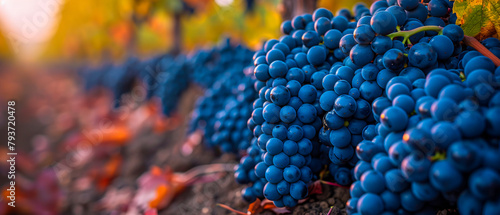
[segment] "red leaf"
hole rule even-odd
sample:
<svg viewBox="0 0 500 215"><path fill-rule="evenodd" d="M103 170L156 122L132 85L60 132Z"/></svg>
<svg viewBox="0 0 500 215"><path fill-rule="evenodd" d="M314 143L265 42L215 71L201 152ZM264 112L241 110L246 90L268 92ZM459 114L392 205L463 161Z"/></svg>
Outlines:
<svg viewBox="0 0 500 215"><path fill-rule="evenodd" d="M322 194L322 190L321 181L319 180L314 182L309 186L309 195L318 194Z"/></svg>

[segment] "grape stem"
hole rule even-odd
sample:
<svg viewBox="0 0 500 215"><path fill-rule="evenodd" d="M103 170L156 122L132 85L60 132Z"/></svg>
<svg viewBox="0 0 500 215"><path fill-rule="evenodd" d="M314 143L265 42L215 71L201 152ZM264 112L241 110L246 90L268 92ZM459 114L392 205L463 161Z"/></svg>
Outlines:
<svg viewBox="0 0 500 215"><path fill-rule="evenodd" d="M410 37L415 34L424 31L435 31L439 33L442 31L442 27L438 26L423 26L407 31L401 31L392 33L388 35L387 36L392 40L396 37L403 37L403 44L405 44L409 41L409 37Z"/></svg>
<svg viewBox="0 0 500 215"><path fill-rule="evenodd" d="M407 31L400 31L392 33L388 35L387 36L392 40L397 37L403 37L403 44L405 44L410 41L409 40L409 36L410 37L417 33L424 31L434 31L438 32L438 34L442 35L442 27L438 26L423 26ZM497 57L485 47L477 40L473 37L468 36L464 36L463 42L468 46L472 47L483 55L491 59L495 65L496 67L500 66L500 59Z"/></svg>
<svg viewBox="0 0 500 215"><path fill-rule="evenodd" d="M468 36L464 36L463 42L468 46L472 47L473 48L480 53L485 56L492 60L496 67L500 66L500 59L497 57L485 47L477 40L473 37Z"/></svg>

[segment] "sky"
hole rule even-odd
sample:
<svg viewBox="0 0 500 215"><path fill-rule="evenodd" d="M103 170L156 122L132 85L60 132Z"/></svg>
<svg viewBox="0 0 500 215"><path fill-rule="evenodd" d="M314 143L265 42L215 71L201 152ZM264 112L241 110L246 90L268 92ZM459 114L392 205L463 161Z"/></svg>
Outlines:
<svg viewBox="0 0 500 215"><path fill-rule="evenodd" d="M59 12L64 0L0 0L0 27L3 34L9 41L11 48L19 59L26 60L34 59L41 51L55 31L59 18Z"/></svg>

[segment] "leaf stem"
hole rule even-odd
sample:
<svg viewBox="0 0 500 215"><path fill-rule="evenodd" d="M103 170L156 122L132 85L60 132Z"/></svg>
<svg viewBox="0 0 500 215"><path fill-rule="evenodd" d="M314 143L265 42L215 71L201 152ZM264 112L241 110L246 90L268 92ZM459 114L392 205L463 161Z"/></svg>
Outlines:
<svg viewBox="0 0 500 215"><path fill-rule="evenodd" d="M334 206L331 206L327 215L330 215L332 213Z"/></svg>
<svg viewBox="0 0 500 215"><path fill-rule="evenodd" d="M472 47L473 48L480 53L485 56L492 60L496 67L500 66L500 59L497 57L485 47L477 40L473 37L468 36L464 36L463 42L468 46Z"/></svg>
<svg viewBox="0 0 500 215"><path fill-rule="evenodd" d="M248 214L234 209L229 206L224 204L218 203L217 206L221 207L230 211L236 214L242 215L246 215Z"/></svg>
<svg viewBox="0 0 500 215"><path fill-rule="evenodd" d="M349 188L348 186L345 186L332 182L321 180L320 182L323 184L334 186L338 187Z"/></svg>
<svg viewBox="0 0 500 215"><path fill-rule="evenodd" d="M407 31L401 31L392 33L386 36L388 36L392 40L396 37L404 37L403 42L405 45L405 42L409 41L409 37L410 37L417 33L424 31L433 31L440 32L442 31L442 27L438 26L434 26L430 25L431 26L424 26L420 27Z"/></svg>

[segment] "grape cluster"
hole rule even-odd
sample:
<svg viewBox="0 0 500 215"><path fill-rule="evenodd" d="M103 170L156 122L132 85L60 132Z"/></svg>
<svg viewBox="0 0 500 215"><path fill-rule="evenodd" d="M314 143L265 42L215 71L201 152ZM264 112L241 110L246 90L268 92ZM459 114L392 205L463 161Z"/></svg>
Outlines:
<svg viewBox="0 0 500 215"><path fill-rule="evenodd" d="M122 64L116 65L107 64L98 69L87 69L83 74L83 78L85 82L85 88L88 90L100 87L108 89L113 93L114 99L114 106L117 107L121 105L122 97L125 94L131 92L137 80L141 80L146 90L148 99L155 97L160 98L162 106L163 113L168 116L174 112L177 106L181 94L188 88L191 78L192 68L191 64L183 54L176 57L169 55L163 55L142 62L135 58L130 58Z"/></svg>
<svg viewBox="0 0 500 215"><path fill-rule="evenodd" d="M252 51L241 45L231 45L231 40L226 37L221 44L210 49L206 50L199 50L193 55L191 59L193 67L193 72L192 76L193 82L208 90L211 86L219 80L226 78L227 70L241 71L246 67L251 64Z"/></svg>
<svg viewBox="0 0 500 215"><path fill-rule="evenodd" d="M241 71L230 69L224 74L224 79L219 80L210 88L206 90L204 95L198 101L194 110L191 125L191 132L197 129L202 129L204 133L206 143L210 146L219 146L223 152L230 153L236 153L239 151L245 151L249 147L252 136L252 132L246 128L248 119L250 118L252 110L251 106L257 95L253 85L254 81L250 72L245 74ZM252 72L252 66L244 70Z"/></svg>
<svg viewBox="0 0 500 215"><path fill-rule="evenodd" d="M350 187L351 198L347 204L348 214L435 214L437 210L457 206L461 214L488 214L498 211L500 182L499 117L500 91L500 69L489 59L463 42L464 34L461 28L455 24L456 18L452 10L453 2L445 0L420 1L414 0L383 0L374 2L369 8L361 4L355 6L352 13L345 9L338 11L336 16L326 9L319 8L313 13L295 17L282 23L281 30L284 35L278 40L268 40L262 49L254 55L256 86L260 97L255 101L252 117L248 124L255 134L251 145L257 145L263 150L262 161L255 166L255 174L266 182L263 192L264 197L274 201L276 206L293 206L308 193L303 184L301 166L296 165L294 156L298 154L306 158L307 179L316 178L323 165L329 165L330 172L339 185L347 185L354 181ZM493 37L480 42L496 56L500 55L500 41ZM246 200L261 198L254 189L242 191ZM298 191L303 191L305 195L297 196ZM301 185L292 186L297 179Z"/></svg>
<svg viewBox="0 0 500 215"><path fill-rule="evenodd" d="M161 99L161 102L163 113L168 116L172 114L172 112L176 110L179 100L183 92L189 87L191 74L193 70L192 66L186 56L182 55L178 55L177 57L166 56L162 58L158 62L157 67L159 71L156 75L156 79L158 82L158 86L155 91L155 95Z"/></svg>
<svg viewBox="0 0 500 215"><path fill-rule="evenodd" d="M347 203L351 213L371 214L372 211L399 213L434 213L441 207L448 205L457 205L460 214L491 214L498 209L498 192L500 188L499 133L500 114L500 77L497 73L500 69L495 67L489 58L477 55L468 62L460 61L467 67L477 67L465 77L464 83L456 71L436 68L417 84L410 85L407 77L398 76L392 79L388 86L387 94L392 96L377 98L373 105L373 112L381 111L380 123L376 125L378 134L373 140L360 143L357 153L361 160L354 169L358 181L351 185L351 200ZM379 205L371 205L366 202L384 202ZM480 60L482 64L473 62Z"/></svg>
<svg viewBox="0 0 500 215"><path fill-rule="evenodd" d="M121 105L121 99L123 95L130 92L133 87L137 77L140 73L141 63L135 58L129 58L123 64L115 65L110 64L110 63L102 65L100 68L87 68L83 70L82 75L84 82L85 89L88 91L97 88L103 88L108 89L112 92L114 101L113 102L114 107L117 107Z"/></svg>
<svg viewBox="0 0 500 215"><path fill-rule="evenodd" d="M265 151L263 155L263 161L255 166L255 172L259 178L264 178L267 182L264 188L264 196L274 202L276 206L294 207L298 201L306 197L308 192L307 185L322 170L323 166L331 163L328 157L328 145L318 143L324 139L321 134L323 123L322 117L326 110L331 111L332 107L324 108L321 104L321 98L333 99L322 95L333 91L324 88L323 80L330 72L331 67L343 57L337 58L330 50L338 49L338 41L343 31L347 30L348 26L347 18L340 16L333 18L333 14L325 9L319 9L312 14L306 14L284 22L281 26L281 30L284 35L278 40L273 39L266 42L262 50L254 54L255 75L257 79L256 88L259 92L259 97L254 104L254 110L249 124L260 148ZM336 171L340 178L346 179L348 184L351 179L350 169L338 167ZM347 157L342 157L343 161L348 161L348 150L351 149L351 158L354 153L353 146L337 148ZM347 116L351 110L348 106L347 102L339 105L346 105L345 109L340 108Z"/></svg>
<svg viewBox="0 0 500 215"><path fill-rule="evenodd" d="M169 57L169 55L159 55L146 60L142 62L141 63L141 70L139 71L138 78L143 82L141 83L145 86L146 92L146 98L147 100L151 99L156 95L156 91L159 86L160 86L158 78L160 78L161 77L157 76L160 71L158 62L164 58L165 57Z"/></svg>
<svg viewBox="0 0 500 215"><path fill-rule="evenodd" d="M160 98L164 115L170 116L176 109L181 96L191 83L195 83L206 89L212 88L214 84L233 73L240 73L247 66L251 64L252 51L240 45L235 46L231 44L230 39L226 38L222 44L209 50L199 50L190 57L182 54L175 56L167 54L157 56L142 62L135 58L131 58L125 61L125 63L118 65L107 64L97 69L86 69L83 74L85 82L85 88L88 90L98 87L103 87L112 91L115 99L115 106L119 106L122 95L130 92L137 80L141 80L146 89L148 100L155 97ZM242 76L239 74L236 82L231 84L239 83ZM222 109L220 107L212 116ZM239 130L244 130L242 126ZM237 105L246 105L242 103Z"/></svg>
<svg viewBox="0 0 500 215"><path fill-rule="evenodd" d="M348 214L435 214L439 208L457 206L460 214L492 214L498 211L500 181L499 162L492 158L499 156L497 125L500 120L499 116L492 113L498 111L495 100L500 98L498 87L500 83L499 70L492 61L470 47L465 47L460 43L464 36L461 28L451 23L447 16L450 5L445 1L432 1L427 4L431 17L417 16L418 8L427 8L415 0L416 7L410 6L411 1L398 1L392 6L374 13L369 24L359 25L364 16L358 20L358 26L354 31L354 38L358 45L370 40L371 51L374 53L373 64L368 61L359 61L358 56L370 56L368 49L356 54L355 44L351 50L350 56L356 66L362 66L360 73L363 81L373 80L384 91L372 101L372 112L377 124L366 126L362 134L368 133L373 139L367 138L360 142L356 150L359 160L354 170L355 181L350 188L351 198L347 204ZM392 38L380 36L392 32L386 29L388 18L381 18L386 11L399 22L401 13L394 13L396 7L401 7L407 16L399 26L406 30L411 30L421 26L422 22L443 27L441 36L434 32L417 32L408 38L413 45L399 44L397 36L391 47L387 45L384 52L378 45L383 44L376 38L383 38L384 43L389 44ZM494 37L481 42L496 55L496 48L500 45ZM377 20L385 20L385 27L379 29L375 24ZM390 3L383 1L373 3L370 9ZM358 5L358 10L367 11ZM436 20L443 23L437 25ZM443 12L437 12L443 8ZM363 71L368 67L369 71Z"/></svg>
<svg viewBox="0 0 500 215"><path fill-rule="evenodd" d="M253 86L256 78L252 76L251 57L253 52L241 45L236 46L232 45L230 39L225 39L222 44L209 50L200 50L191 59L194 69L192 78L194 83L206 88L204 95L198 99L191 121L190 133L200 129L204 132L204 142L211 147L218 146L224 153L235 153L248 151L252 137L252 132L246 128L247 121L250 117L252 111L251 106L257 95ZM247 175L241 174L239 182L244 182L249 181ZM249 166L247 161L245 167ZM240 179L244 176L245 179Z"/></svg>

